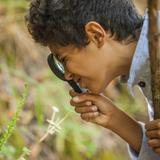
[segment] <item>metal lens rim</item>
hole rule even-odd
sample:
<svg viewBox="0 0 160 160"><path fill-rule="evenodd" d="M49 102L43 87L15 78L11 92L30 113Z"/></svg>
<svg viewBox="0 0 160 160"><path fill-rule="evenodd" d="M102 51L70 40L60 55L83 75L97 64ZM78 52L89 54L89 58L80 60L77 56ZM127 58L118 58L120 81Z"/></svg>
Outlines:
<svg viewBox="0 0 160 160"><path fill-rule="evenodd" d="M58 60L57 59L54 55L53 57L55 62L55 64L58 70L62 72L64 75L65 73L65 72L63 64Z"/></svg>

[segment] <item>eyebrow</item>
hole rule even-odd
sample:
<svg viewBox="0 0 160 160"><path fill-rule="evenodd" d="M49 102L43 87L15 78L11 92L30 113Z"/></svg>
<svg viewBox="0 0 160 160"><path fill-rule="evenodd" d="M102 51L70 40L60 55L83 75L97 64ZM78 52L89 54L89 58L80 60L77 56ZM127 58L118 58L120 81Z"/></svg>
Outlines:
<svg viewBox="0 0 160 160"><path fill-rule="evenodd" d="M61 58L62 56L56 52L52 52L52 53L55 57L57 60L61 61Z"/></svg>
<svg viewBox="0 0 160 160"><path fill-rule="evenodd" d="M59 56L59 54L57 52L53 51L52 53L57 59Z"/></svg>

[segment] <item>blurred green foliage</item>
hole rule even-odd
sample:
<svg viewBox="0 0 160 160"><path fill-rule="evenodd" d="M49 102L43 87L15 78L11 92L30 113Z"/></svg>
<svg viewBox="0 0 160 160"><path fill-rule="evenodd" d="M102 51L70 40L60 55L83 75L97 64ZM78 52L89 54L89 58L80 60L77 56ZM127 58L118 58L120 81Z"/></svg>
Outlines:
<svg viewBox="0 0 160 160"><path fill-rule="evenodd" d="M12 134L16 126L17 121L21 113L23 107L25 103L26 98L28 91L28 87L29 86L25 85L25 89L23 93L23 97L21 98L16 111L12 119L9 123L6 129L0 138L0 151L1 149L5 143L6 143L8 139Z"/></svg>
<svg viewBox="0 0 160 160"><path fill-rule="evenodd" d="M5 7L7 10L7 14L15 13L15 14L20 12L24 12L26 9L28 5L28 1L24 0L0 0L0 4L4 6L5 6Z"/></svg>

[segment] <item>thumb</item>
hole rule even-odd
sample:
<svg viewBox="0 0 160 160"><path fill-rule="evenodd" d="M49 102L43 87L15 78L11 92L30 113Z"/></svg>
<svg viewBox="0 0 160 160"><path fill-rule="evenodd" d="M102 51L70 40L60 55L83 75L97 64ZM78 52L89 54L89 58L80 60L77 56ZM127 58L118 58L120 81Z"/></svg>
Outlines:
<svg viewBox="0 0 160 160"><path fill-rule="evenodd" d="M102 95L98 95L89 93L83 93L85 94L81 94L76 96L72 98L73 102L78 103L87 101L91 101L93 105L96 105L102 112L106 110L106 106L111 107L115 106L114 105L112 101L106 97Z"/></svg>
<svg viewBox="0 0 160 160"><path fill-rule="evenodd" d="M88 101L92 101L93 104L100 105L101 101L100 99L101 97L100 96L88 93L84 93L82 94L78 94L74 97L73 98L72 100L76 103L78 103Z"/></svg>
<svg viewBox="0 0 160 160"><path fill-rule="evenodd" d="M75 90L70 90L69 93L70 96L73 97L80 95L81 94L74 91Z"/></svg>

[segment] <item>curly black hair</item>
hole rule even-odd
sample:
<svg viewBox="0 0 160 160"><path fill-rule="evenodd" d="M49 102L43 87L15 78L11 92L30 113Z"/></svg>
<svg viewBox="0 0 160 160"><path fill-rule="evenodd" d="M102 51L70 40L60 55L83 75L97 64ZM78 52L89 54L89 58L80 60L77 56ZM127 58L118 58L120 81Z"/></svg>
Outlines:
<svg viewBox="0 0 160 160"><path fill-rule="evenodd" d="M62 46L66 46L70 44L82 47L87 45L88 41L85 30L85 25L90 21L95 21L99 23L105 30L110 30L112 36L116 34L116 39L119 41L125 40L129 36L137 37L135 36L136 30L141 28L143 23L143 19L138 13L132 1L133 0L32 0L30 6L29 10L26 16L26 20L28 29L32 36L35 41L40 43L45 46L49 44L57 44Z"/></svg>

